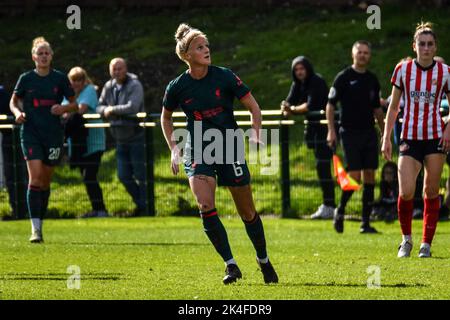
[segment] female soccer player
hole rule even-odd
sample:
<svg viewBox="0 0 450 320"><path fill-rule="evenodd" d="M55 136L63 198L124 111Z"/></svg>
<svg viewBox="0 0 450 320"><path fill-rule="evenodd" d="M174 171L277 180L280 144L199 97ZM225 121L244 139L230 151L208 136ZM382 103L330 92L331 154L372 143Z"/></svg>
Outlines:
<svg viewBox="0 0 450 320"><path fill-rule="evenodd" d="M89 128L87 134L85 148L76 148L76 146L71 146L72 155L77 159L79 168L90 200L93 211L87 213L82 216L86 218L93 217L107 217L108 215L104 202L102 190L99 184L97 177L102 156L105 149L105 135L104 128ZM75 93L78 106L78 113L83 114L87 113L96 114L96 110L98 103L97 93L92 81L85 70L80 67L74 67L69 72L68 77ZM90 123L101 123L101 120L94 120ZM73 153L82 153L75 155Z"/></svg>
<svg viewBox="0 0 450 320"><path fill-rule="evenodd" d="M433 59L437 49L437 39L430 23L419 23L416 29L413 41L413 49L416 53L416 59L399 63L396 67L391 80L393 86L392 97L387 114L382 146L382 152L385 159L390 160L392 155L391 134L399 109L399 104L402 94L405 101L399 156L398 172L399 180L398 214L403 238L398 251L398 257L409 257L412 249L411 227L413 207L413 200L417 176L423 164L425 169L424 180L424 202L423 235L418 257L432 257L430 248L436 229L440 204L439 197L439 184L445 158L445 153L450 151L450 126L446 126L440 117L439 109L443 91L449 98L450 84L450 67Z"/></svg>
<svg viewBox="0 0 450 320"><path fill-rule="evenodd" d="M267 255L263 224L255 209L250 184L250 175L245 160L240 162L234 157L230 162L228 152L226 161L219 160L208 164L208 159L198 159L197 154L203 155L207 144L202 137L211 129L223 133L223 151L235 141L225 139L225 131L229 129L234 130L238 129L233 113L233 101L236 96L252 115L253 136L250 140L258 144L261 125L261 114L259 106L247 87L231 70L211 65L211 59L208 40L204 33L185 24L180 24L175 35L177 54L190 68L168 84L163 101L161 120L163 132L171 152L171 166L173 174L177 174L180 155L180 151L175 142L172 115L176 108L181 107L187 117L187 126L189 133L184 154L184 165L191 189L197 201L205 232L217 251L225 261L226 267L223 283L230 284L243 276L233 258L225 229L218 216L215 206L216 177L218 185L227 186L230 191L238 211L244 223L248 235L257 253L257 260L266 283L278 283L278 277ZM198 126L201 131L199 137Z"/></svg>
<svg viewBox="0 0 450 320"><path fill-rule="evenodd" d="M53 53L51 46L42 36L34 39L31 51L33 60L35 64L35 69L22 74L18 80L10 104L10 108L15 117L16 123L22 124L20 132L21 144L26 162L29 175L29 184L27 194L27 203L32 225L32 234L29 242L36 243L43 242L42 231L42 222L47 210L50 193L50 184L55 165L59 162L62 154L63 138L63 131L59 117L64 113L78 110L73 91L66 75L51 68ZM64 97L68 98L69 104L60 105Z"/></svg>

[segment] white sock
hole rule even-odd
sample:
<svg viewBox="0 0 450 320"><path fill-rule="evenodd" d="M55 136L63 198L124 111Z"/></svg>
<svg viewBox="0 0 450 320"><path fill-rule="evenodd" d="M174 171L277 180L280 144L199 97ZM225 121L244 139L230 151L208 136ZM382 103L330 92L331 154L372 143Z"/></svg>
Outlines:
<svg viewBox="0 0 450 320"><path fill-rule="evenodd" d="M232 259L225 261L225 263L226 265L233 264L237 265L236 260L235 262L234 258L230 258Z"/></svg>
<svg viewBox="0 0 450 320"><path fill-rule="evenodd" d="M430 244L426 243L422 242L424 243L421 243L421 247L420 245L421 248L424 247L430 248Z"/></svg>
<svg viewBox="0 0 450 320"><path fill-rule="evenodd" d="M265 258L262 259L258 258L259 262L264 264L268 263L269 259L267 256L266 258Z"/></svg>
<svg viewBox="0 0 450 320"><path fill-rule="evenodd" d="M37 230L41 230L41 219L37 218L31 218L32 233L33 233Z"/></svg>
<svg viewBox="0 0 450 320"><path fill-rule="evenodd" d="M407 241L411 243L412 243L412 239L411 235L402 235L402 237L403 241Z"/></svg>

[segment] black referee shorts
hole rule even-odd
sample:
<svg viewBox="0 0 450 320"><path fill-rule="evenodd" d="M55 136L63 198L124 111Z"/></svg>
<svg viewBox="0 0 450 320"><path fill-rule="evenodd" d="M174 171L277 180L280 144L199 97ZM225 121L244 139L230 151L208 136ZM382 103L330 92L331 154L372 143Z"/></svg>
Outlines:
<svg viewBox="0 0 450 320"><path fill-rule="evenodd" d="M347 167L346 166L347 171L358 171L366 169L372 169L374 170L378 168L378 163L379 147L377 134L374 128L371 128L367 130L347 130L342 127L338 130L340 135Z"/></svg>

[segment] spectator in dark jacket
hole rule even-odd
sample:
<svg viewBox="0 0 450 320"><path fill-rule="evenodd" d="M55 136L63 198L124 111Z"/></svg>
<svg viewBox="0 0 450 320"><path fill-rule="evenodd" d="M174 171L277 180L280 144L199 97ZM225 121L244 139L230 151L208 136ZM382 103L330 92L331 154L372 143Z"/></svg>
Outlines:
<svg viewBox="0 0 450 320"><path fill-rule="evenodd" d="M327 126L319 122L325 119L325 109L328 99L328 88L323 78L319 75L315 73L312 65L306 57L300 56L294 59L292 63L292 73L293 81L287 99L281 102L281 108L285 116L302 114L306 115L307 123L305 129L305 138L308 148L313 149L316 160L316 168L323 196L323 202L311 217L313 219L332 219L335 206L334 181L331 174L331 167L332 151L327 144Z"/></svg>
<svg viewBox="0 0 450 320"><path fill-rule="evenodd" d="M6 186L9 197L9 203L12 211L11 214L3 217L4 220L25 218L27 216L26 207L26 199L25 199L28 177L27 177L25 161L23 161L23 155L20 147L16 147L16 151L20 153L20 158L19 182L19 186L23 189L20 193L21 198L16 200L16 193L14 180L13 151L13 144L12 129L0 129L2 136L2 142L3 166L0 166L4 170L4 174L6 182ZM0 114L5 114L13 117L9 107L10 95L4 88L4 87L0 85ZM18 210L20 207L22 210Z"/></svg>

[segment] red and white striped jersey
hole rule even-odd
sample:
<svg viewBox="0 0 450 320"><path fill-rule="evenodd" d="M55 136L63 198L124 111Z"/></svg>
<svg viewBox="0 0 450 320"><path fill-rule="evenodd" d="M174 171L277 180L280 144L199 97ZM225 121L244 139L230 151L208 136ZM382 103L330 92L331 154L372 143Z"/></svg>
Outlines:
<svg viewBox="0 0 450 320"><path fill-rule="evenodd" d="M414 60L399 63L396 67L390 82L403 91L403 97L405 104L403 118L401 139L410 140L428 140L441 138L444 128L444 124L439 111L441 103L442 95L450 91L450 68L445 64L439 62L435 62L429 67L424 69Z"/></svg>

